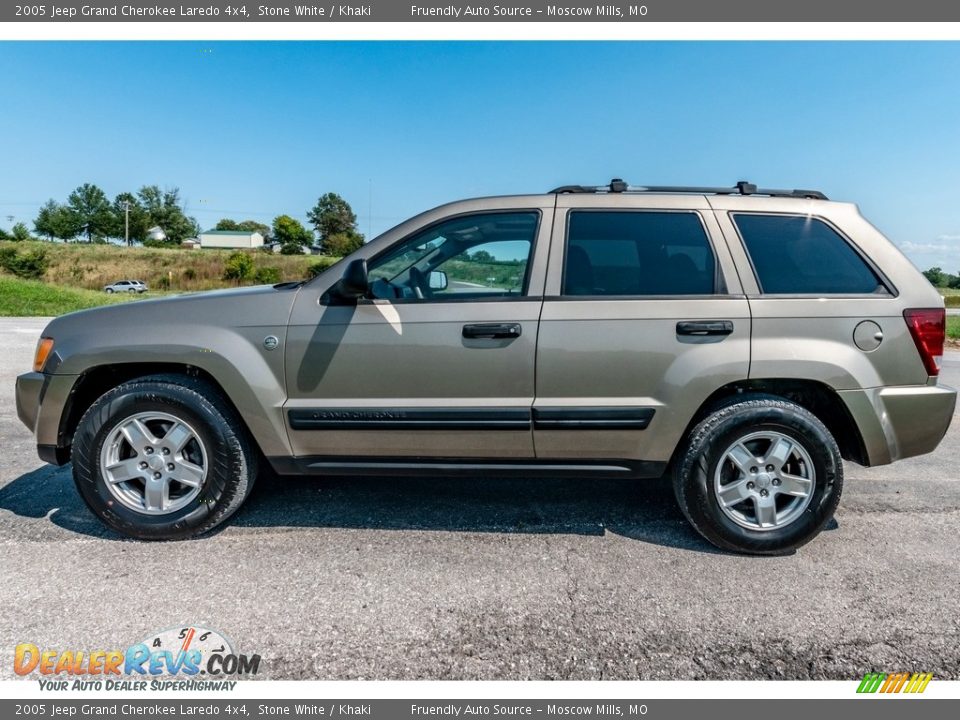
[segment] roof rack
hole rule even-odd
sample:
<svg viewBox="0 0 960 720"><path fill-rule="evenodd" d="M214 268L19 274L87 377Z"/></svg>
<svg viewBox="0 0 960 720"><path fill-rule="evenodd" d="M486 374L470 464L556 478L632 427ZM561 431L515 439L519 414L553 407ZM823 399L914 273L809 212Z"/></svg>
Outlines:
<svg viewBox="0 0 960 720"><path fill-rule="evenodd" d="M570 185L562 186L549 191L558 194L587 193L599 194L604 193L642 193L739 195L743 196L758 195L766 196L828 200L827 196L820 191L796 189L792 190L761 188L747 181L738 181L734 187L661 186L632 186L621 179L615 178L608 185L594 186Z"/></svg>

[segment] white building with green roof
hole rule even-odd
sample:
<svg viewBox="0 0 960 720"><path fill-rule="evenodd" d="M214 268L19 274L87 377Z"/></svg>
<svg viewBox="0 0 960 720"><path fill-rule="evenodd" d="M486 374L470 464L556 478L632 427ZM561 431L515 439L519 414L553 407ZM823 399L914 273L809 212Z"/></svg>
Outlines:
<svg viewBox="0 0 960 720"><path fill-rule="evenodd" d="M208 230L200 234L199 238L201 248L230 249L250 249L262 247L264 243L264 238L259 232L239 230L235 231L217 230Z"/></svg>

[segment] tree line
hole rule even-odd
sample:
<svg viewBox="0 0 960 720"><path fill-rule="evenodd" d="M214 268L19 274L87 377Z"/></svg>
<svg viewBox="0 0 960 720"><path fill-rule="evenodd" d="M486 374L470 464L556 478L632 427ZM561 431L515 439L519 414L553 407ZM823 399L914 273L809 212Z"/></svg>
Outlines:
<svg viewBox="0 0 960 720"><path fill-rule="evenodd" d="M260 232L266 240L279 243L282 254L299 254L307 247L318 246L323 254L343 257L364 244L364 236L357 230L357 217L347 201L337 194L328 192L321 196L307 214L312 230L304 226L300 221L286 214L277 216L269 226L252 220L237 222L230 219L222 219L216 224L215 230L239 230Z"/></svg>
<svg viewBox="0 0 960 720"><path fill-rule="evenodd" d="M200 227L194 218L187 215L177 188L163 190L155 185L146 185L136 192L122 192L111 201L103 190L94 184L84 183L71 192L65 202L50 200L41 207L33 223L35 232L41 237L50 240L101 242L112 240L128 240L129 244L179 245L183 240L197 235ZM154 226L162 229L164 237L151 239L148 234Z"/></svg>
<svg viewBox="0 0 960 720"><path fill-rule="evenodd" d="M960 289L960 273L955 275L945 272L939 267L933 267L922 272L935 287Z"/></svg>
<svg viewBox="0 0 960 720"><path fill-rule="evenodd" d="M84 183L71 192L65 202L50 200L41 207L33 223L35 234L48 240L99 242L124 241L131 245L162 247L179 246L184 240L198 236L202 230L195 218L188 215L177 188L162 190L157 185L145 185L137 191L120 193L111 201L104 191L95 184ZM336 193L329 192L322 195L306 215L312 228L307 228L298 220L287 214L277 216L270 225L251 220L238 221L228 218L221 219L213 229L259 232L265 240L279 243L283 254L298 254L312 246L318 246L323 254L343 256L363 245L364 238L357 228L357 218L348 202ZM8 233L0 229L0 240L29 240L34 238L26 224L19 222ZM159 228L163 233L150 233L155 228Z"/></svg>

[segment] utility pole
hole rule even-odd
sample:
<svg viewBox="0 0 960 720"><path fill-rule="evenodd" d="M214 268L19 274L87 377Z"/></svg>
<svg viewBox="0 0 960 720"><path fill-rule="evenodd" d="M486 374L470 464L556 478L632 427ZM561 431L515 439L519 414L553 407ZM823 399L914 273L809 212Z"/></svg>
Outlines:
<svg viewBox="0 0 960 720"><path fill-rule="evenodd" d="M125 242L128 247L130 246L129 227L129 209L130 205L129 201L124 201L125 219Z"/></svg>

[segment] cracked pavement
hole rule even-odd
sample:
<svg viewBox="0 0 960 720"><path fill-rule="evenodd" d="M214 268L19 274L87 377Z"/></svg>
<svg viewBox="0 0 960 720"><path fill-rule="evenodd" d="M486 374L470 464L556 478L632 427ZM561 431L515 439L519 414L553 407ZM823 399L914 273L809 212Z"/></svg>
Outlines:
<svg viewBox="0 0 960 720"><path fill-rule="evenodd" d="M835 522L816 540L788 558L751 558L720 553L698 537L677 511L667 481L324 478L262 478L244 507L224 530L205 539L174 543L144 543L121 539L95 521L74 490L69 469L43 465L37 458L32 437L16 418L13 395L14 376L28 369L43 320L0 317L6 352L0 364L0 435L7 450L0 458L0 679L12 677L13 646L27 641L51 648L98 649L128 646L155 630L196 622L221 630L241 652L262 654L261 678L285 679L847 679L872 671L930 671L939 679L960 679L960 422L934 454L871 470L847 464L845 490ZM942 382L960 384L960 352L945 359Z"/></svg>

